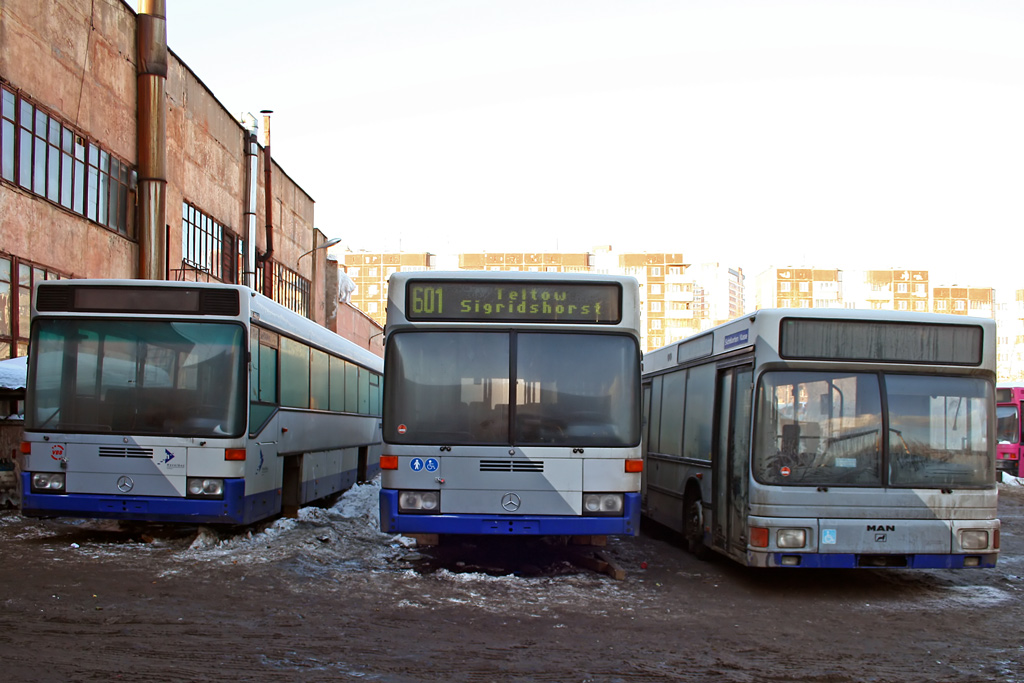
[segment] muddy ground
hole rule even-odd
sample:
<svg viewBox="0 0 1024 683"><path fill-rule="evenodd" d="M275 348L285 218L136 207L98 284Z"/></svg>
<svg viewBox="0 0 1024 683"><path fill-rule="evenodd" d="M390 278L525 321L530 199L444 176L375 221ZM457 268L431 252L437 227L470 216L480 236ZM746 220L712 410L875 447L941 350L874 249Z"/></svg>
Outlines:
<svg viewBox="0 0 1024 683"><path fill-rule="evenodd" d="M938 681L1024 681L1024 489L1002 485L1000 500L1003 552L997 569L948 571L872 570L752 570L721 560L702 562L682 551L677 540L650 528L640 537L611 540L604 552L627 573L623 581L578 565L575 549L520 539L492 539L417 550L405 539L377 533L372 486L362 487L329 509L302 509L300 517L229 534L205 529L124 529L115 523L74 520L26 520L14 511L0 512L0 676L7 681L560 681L804 681L820 683Z"/></svg>

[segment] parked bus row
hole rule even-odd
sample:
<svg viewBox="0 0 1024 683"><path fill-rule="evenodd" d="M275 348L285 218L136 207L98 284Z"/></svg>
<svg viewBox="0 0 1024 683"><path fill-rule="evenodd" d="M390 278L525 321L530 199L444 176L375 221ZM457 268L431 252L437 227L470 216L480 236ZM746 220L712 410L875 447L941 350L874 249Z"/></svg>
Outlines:
<svg viewBox="0 0 1024 683"><path fill-rule="evenodd" d="M39 284L33 316L26 418L23 509L26 515L100 517L141 521L245 524L295 509L381 471L380 524L390 533L602 536L638 534L641 515L678 532L698 556L716 553L755 567L992 567L998 558L996 441L1020 441L1020 422L1000 404L996 426L994 322L953 316L839 310L762 311L640 356L640 298L636 279L611 275L489 272L397 273L390 278L384 361L242 286L166 282L62 281Z"/></svg>

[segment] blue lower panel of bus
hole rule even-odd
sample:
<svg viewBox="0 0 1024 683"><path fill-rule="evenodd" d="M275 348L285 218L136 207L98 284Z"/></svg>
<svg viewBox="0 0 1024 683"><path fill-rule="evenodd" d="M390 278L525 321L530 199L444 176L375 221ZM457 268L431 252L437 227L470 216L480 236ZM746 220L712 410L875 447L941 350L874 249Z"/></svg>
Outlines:
<svg viewBox="0 0 1024 683"><path fill-rule="evenodd" d="M247 524L276 514L281 508L281 496L279 490L272 490L246 497L244 493L244 479L228 479L224 481L224 499L220 500L141 496L82 494L40 494L30 492L30 473L22 473L22 514L29 517L52 517L56 516L112 519L166 523Z"/></svg>
<svg viewBox="0 0 1024 683"><path fill-rule="evenodd" d="M888 568L933 569L992 568L996 566L998 554L964 555L913 554L899 555L867 555L838 553L834 554L811 554L773 553L768 566L794 568ZM971 563L965 562L971 557Z"/></svg>
<svg viewBox="0 0 1024 683"><path fill-rule="evenodd" d="M494 535L636 535L640 521L640 493L625 493L623 517L574 516L536 516L457 514L424 515L420 514L403 514L398 512L398 490L382 489L380 495L380 515L382 532L393 533L464 534L471 535L489 534Z"/></svg>
<svg viewBox="0 0 1024 683"><path fill-rule="evenodd" d="M244 479L225 479L223 500L211 500L171 497L88 494L39 494L30 492L30 473L22 473L22 514L30 517L72 517L118 519L128 521L197 524L227 524L246 525L277 515L282 511L282 494L280 489L273 489L246 496ZM302 482L301 499L304 503L342 491L357 483L357 470L350 470L330 476ZM380 472L379 464L367 466L367 479L371 478Z"/></svg>

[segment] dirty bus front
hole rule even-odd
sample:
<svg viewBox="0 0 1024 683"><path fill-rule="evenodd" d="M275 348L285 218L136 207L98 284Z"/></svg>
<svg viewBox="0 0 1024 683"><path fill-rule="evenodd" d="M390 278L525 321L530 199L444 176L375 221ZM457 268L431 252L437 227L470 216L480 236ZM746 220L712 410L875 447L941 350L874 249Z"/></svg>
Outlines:
<svg viewBox="0 0 1024 683"><path fill-rule="evenodd" d="M995 331L993 321L929 314L903 314L892 311L764 310L644 355L645 454L644 515L683 534L689 547L700 556L713 550L749 566L958 568L995 566L999 549L995 468Z"/></svg>
<svg viewBox="0 0 1024 683"><path fill-rule="evenodd" d="M396 273L390 279L386 336L381 508L381 529L390 532L433 534L592 535L633 534L638 532L640 472L640 372L638 286L634 278L602 275L510 272Z"/></svg>

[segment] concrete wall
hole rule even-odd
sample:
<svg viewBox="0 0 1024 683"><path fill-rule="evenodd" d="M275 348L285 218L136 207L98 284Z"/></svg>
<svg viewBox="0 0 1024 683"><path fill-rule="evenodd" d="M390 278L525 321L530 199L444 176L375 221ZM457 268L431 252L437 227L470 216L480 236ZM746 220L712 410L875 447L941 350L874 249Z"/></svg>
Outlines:
<svg viewBox="0 0 1024 683"><path fill-rule="evenodd" d="M325 299L327 322L326 326L333 331L377 355L383 357L383 327L372 317L350 303L339 301L340 288L338 283L342 273L342 268L336 260L331 259L326 262L327 271L325 281L328 294Z"/></svg>
<svg viewBox="0 0 1024 683"><path fill-rule="evenodd" d="M0 5L0 77L111 152L132 163L136 157L136 75L134 61L135 14L120 0L41 2L37 0L1 0ZM136 243L6 182L0 188L0 250L75 277L132 277L136 271L137 249Z"/></svg>

